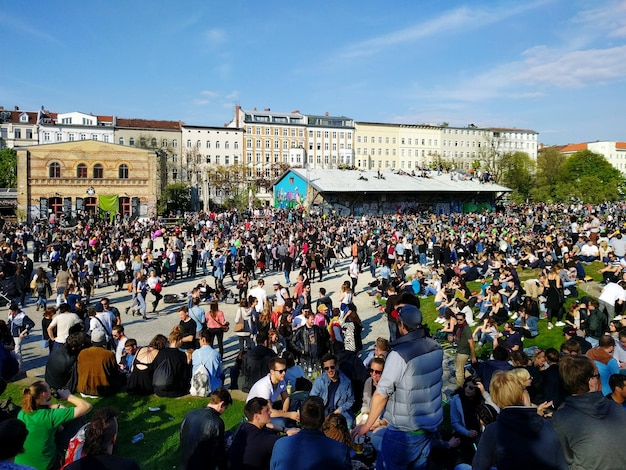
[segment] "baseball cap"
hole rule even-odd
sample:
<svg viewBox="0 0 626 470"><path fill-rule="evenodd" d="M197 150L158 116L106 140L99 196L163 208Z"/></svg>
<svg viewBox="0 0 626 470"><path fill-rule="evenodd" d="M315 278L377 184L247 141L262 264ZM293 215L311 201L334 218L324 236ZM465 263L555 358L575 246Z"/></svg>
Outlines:
<svg viewBox="0 0 626 470"><path fill-rule="evenodd" d="M398 309L399 320L405 325L411 328L415 328L421 325L422 321L422 314L421 310L414 306L409 304L403 306Z"/></svg>
<svg viewBox="0 0 626 470"><path fill-rule="evenodd" d="M328 310L328 307L325 305L324 304L320 304L317 308L318 313L319 312L323 312Z"/></svg>
<svg viewBox="0 0 626 470"><path fill-rule="evenodd" d="M103 306L100 302L96 302L94 306L95 311L98 312L103 312L104 310Z"/></svg>
<svg viewBox="0 0 626 470"><path fill-rule="evenodd" d="M106 337L104 332L100 329L94 329L91 333L91 339L93 344L96 345L101 345L105 343L106 341Z"/></svg>

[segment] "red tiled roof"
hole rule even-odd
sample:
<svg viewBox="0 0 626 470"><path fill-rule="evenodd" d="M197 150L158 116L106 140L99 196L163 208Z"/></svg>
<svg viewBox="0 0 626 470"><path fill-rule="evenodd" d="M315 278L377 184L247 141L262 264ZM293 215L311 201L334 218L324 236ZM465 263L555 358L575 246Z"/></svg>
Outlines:
<svg viewBox="0 0 626 470"><path fill-rule="evenodd" d="M616 142L616 149L622 149L626 150L626 142Z"/></svg>
<svg viewBox="0 0 626 470"><path fill-rule="evenodd" d="M174 130L179 131L181 124L179 121L147 120L145 119L135 119L117 118L116 123L116 127L132 128L149 129L153 129Z"/></svg>
<svg viewBox="0 0 626 470"><path fill-rule="evenodd" d="M29 117L28 124L37 124L37 118L38 112L32 112L17 110L18 111L12 110L4 110L2 112L10 112L10 122L20 124L20 115L26 113Z"/></svg>
<svg viewBox="0 0 626 470"><path fill-rule="evenodd" d="M569 144L561 148L560 151L562 153L566 153L575 152L588 149L588 144L586 143L581 143L577 144Z"/></svg>

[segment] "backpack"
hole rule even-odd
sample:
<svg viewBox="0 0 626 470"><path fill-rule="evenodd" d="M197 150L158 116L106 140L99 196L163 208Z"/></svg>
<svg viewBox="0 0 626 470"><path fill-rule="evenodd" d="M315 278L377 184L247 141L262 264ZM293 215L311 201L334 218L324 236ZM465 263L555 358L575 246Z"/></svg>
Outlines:
<svg viewBox="0 0 626 470"><path fill-rule="evenodd" d="M204 364L200 364L197 371L193 375L191 381L190 395L195 396L203 397L207 397L211 394L210 377L208 371Z"/></svg>
<svg viewBox="0 0 626 470"><path fill-rule="evenodd" d="M63 463L62 469L68 465L84 457L83 449L86 437L86 431L90 423L86 423L88 424L83 425L70 440L66 451L65 456Z"/></svg>
<svg viewBox="0 0 626 470"><path fill-rule="evenodd" d="M155 390L157 389L164 390L171 389L174 385L174 370L173 366L169 357L167 357L155 368L153 376L153 386Z"/></svg>

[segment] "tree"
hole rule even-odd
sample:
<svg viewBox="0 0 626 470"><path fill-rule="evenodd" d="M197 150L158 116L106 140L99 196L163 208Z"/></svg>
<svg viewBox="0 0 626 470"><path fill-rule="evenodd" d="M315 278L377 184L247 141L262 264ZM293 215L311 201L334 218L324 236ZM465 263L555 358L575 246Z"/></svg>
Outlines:
<svg viewBox="0 0 626 470"><path fill-rule="evenodd" d="M0 150L0 188L17 188L17 152L11 148Z"/></svg>
<svg viewBox="0 0 626 470"><path fill-rule="evenodd" d="M494 178L496 182L501 182L502 172L502 166L501 162L503 155L504 141L503 134L497 132L485 131L484 139L482 142L478 142L479 147L478 154L478 159L481 163L481 168L487 170Z"/></svg>
<svg viewBox="0 0 626 470"><path fill-rule="evenodd" d="M518 151L513 153L506 153L501 157L502 175L502 183L513 190L511 197L514 202L521 203L525 201L530 195L531 190L535 184L535 163L527 153Z"/></svg>
<svg viewBox="0 0 626 470"><path fill-rule="evenodd" d="M189 186L185 183L173 183L166 186L162 194L161 199L159 202L159 212L163 213L169 210L174 210L187 211L191 209L190 190Z"/></svg>
<svg viewBox="0 0 626 470"><path fill-rule="evenodd" d="M560 173L566 158L556 147L550 147L539 150L537 160L537 166L536 185L530 192L533 199L537 201L548 202L553 202L559 200L563 197L563 188L560 182Z"/></svg>
<svg viewBox="0 0 626 470"><path fill-rule="evenodd" d="M563 186L563 192L560 197L566 196L561 201L566 202L572 199L578 199L584 202L595 204L619 199L620 195L619 189L624 183L624 179L620 172L609 163L603 155L587 150L575 153L565 160L559 174L559 181Z"/></svg>

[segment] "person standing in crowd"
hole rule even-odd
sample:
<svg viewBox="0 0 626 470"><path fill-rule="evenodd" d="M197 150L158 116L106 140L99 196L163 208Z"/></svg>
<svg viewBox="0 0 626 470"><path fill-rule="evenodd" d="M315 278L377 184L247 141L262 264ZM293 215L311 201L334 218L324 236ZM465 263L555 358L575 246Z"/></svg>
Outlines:
<svg viewBox="0 0 626 470"><path fill-rule="evenodd" d="M35 325L34 321L23 311L19 307L17 303L14 302L9 305L9 317L8 326L14 341L14 354L21 368L22 365L22 344L25 338L27 338L31 330Z"/></svg>
<svg viewBox="0 0 626 470"><path fill-rule="evenodd" d="M457 353L455 359L455 366L456 382L458 387L463 387L465 376L465 367L469 358L471 358L471 363L477 363L472 331L466 321L465 314L462 312L457 312L455 316L457 323L455 327L454 336L457 346Z"/></svg>
<svg viewBox="0 0 626 470"><path fill-rule="evenodd" d="M355 427L354 435L366 435L381 415L390 424L383 437L380 451L377 456L377 468L394 469L398 468L425 469L432 446L437 440L436 433L443 420L443 410L441 398L443 383L443 351L436 341L427 337L422 322L422 312L414 305L404 305L398 311L398 329L399 337L391 346L392 350L387 357L382 375L372 399L370 413L365 424Z"/></svg>
<svg viewBox="0 0 626 470"><path fill-rule="evenodd" d="M180 431L180 457L178 470L188 470L211 469L228 470L228 464L225 439L225 426L221 416L232 403L232 398L227 389L220 387L212 392L207 407L190 411L183 420Z"/></svg>

